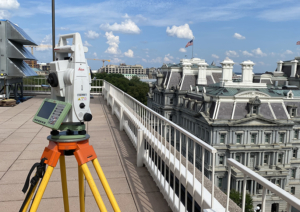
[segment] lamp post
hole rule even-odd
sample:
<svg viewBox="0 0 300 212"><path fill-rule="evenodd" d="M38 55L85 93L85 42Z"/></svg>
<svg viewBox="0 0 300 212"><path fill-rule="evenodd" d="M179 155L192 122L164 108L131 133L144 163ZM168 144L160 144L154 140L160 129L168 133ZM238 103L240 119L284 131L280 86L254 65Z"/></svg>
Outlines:
<svg viewBox="0 0 300 212"><path fill-rule="evenodd" d="M55 61L55 55L54 51L55 45L55 0L52 0L52 49L53 57L53 61Z"/></svg>

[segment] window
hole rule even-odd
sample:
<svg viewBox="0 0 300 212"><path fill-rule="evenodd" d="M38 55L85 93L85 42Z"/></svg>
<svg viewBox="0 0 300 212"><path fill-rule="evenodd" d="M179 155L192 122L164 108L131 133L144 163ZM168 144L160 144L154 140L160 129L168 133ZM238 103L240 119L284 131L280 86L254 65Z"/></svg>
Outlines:
<svg viewBox="0 0 300 212"><path fill-rule="evenodd" d="M298 139L298 130L294 130L294 139Z"/></svg>
<svg viewBox="0 0 300 212"><path fill-rule="evenodd" d="M278 154L278 163L280 163L281 165L282 161L282 157L283 155L282 154Z"/></svg>
<svg viewBox="0 0 300 212"><path fill-rule="evenodd" d="M284 133L280 133L279 142L282 143L284 142L284 136L285 134Z"/></svg>
<svg viewBox="0 0 300 212"><path fill-rule="evenodd" d="M224 144L225 142L225 137L226 135L225 134L221 134L220 137L220 144Z"/></svg>
<svg viewBox="0 0 300 212"><path fill-rule="evenodd" d="M218 187L221 188L222 186L222 179L224 178L218 178Z"/></svg>
<svg viewBox="0 0 300 212"><path fill-rule="evenodd" d="M254 144L256 143L256 135L258 134L251 134L251 143Z"/></svg>
<svg viewBox="0 0 300 212"><path fill-rule="evenodd" d="M241 144L241 139L242 135L241 134L237 134L236 138L236 142L237 144Z"/></svg>
<svg viewBox="0 0 300 212"><path fill-rule="evenodd" d="M265 143L270 143L270 140L271 134L265 134Z"/></svg>
<svg viewBox="0 0 300 212"><path fill-rule="evenodd" d="M236 161L240 163L240 155L236 155Z"/></svg>
<svg viewBox="0 0 300 212"><path fill-rule="evenodd" d="M276 185L280 186L280 179L277 179L276 181Z"/></svg>
<svg viewBox="0 0 300 212"><path fill-rule="evenodd" d="M258 106L253 106L252 111L253 114L257 114L257 112Z"/></svg>
<svg viewBox="0 0 300 212"><path fill-rule="evenodd" d="M295 192L295 187L291 187L291 194L293 194L294 196Z"/></svg>
<svg viewBox="0 0 300 212"><path fill-rule="evenodd" d="M173 98L170 98L170 104L173 105Z"/></svg>
<svg viewBox="0 0 300 212"><path fill-rule="evenodd" d="M223 165L224 163L224 156L220 156L219 159L219 165Z"/></svg>
<svg viewBox="0 0 300 212"><path fill-rule="evenodd" d="M295 178L296 174L296 169L291 169L291 177L294 178Z"/></svg>
<svg viewBox="0 0 300 212"><path fill-rule="evenodd" d="M170 114L169 116L169 120L172 121L172 115Z"/></svg>
<svg viewBox="0 0 300 212"><path fill-rule="evenodd" d="M297 158L297 149L293 149L293 158Z"/></svg>
<svg viewBox="0 0 300 212"><path fill-rule="evenodd" d="M296 110L297 109L293 108L291 110L291 117L295 117L296 115Z"/></svg>
<svg viewBox="0 0 300 212"><path fill-rule="evenodd" d="M264 155L264 164L268 164L268 155Z"/></svg>

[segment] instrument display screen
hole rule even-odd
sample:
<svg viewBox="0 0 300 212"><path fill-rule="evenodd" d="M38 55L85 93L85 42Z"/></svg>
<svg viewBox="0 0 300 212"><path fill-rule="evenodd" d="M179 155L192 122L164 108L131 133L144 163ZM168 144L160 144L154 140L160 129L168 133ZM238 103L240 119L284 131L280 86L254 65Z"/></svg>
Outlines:
<svg viewBox="0 0 300 212"><path fill-rule="evenodd" d="M45 119L48 119L53 111L56 105L55 103L45 101L42 107L37 115L39 117L41 117Z"/></svg>

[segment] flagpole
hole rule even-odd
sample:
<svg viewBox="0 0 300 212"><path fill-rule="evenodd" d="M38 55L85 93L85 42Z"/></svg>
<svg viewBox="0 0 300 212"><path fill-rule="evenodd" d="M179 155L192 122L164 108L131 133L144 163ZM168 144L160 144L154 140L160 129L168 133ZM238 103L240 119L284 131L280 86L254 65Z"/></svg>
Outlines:
<svg viewBox="0 0 300 212"><path fill-rule="evenodd" d="M193 36L193 40L192 51L192 60L193 58L193 52L194 42L194 38Z"/></svg>

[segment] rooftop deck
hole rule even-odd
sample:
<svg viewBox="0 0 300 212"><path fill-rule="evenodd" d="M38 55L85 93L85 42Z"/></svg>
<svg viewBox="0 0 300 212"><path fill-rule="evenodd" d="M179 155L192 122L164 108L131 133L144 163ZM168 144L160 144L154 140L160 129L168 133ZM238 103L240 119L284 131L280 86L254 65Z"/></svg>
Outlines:
<svg viewBox="0 0 300 212"><path fill-rule="evenodd" d="M145 167L138 168L136 165L137 158L136 157L137 153L128 137L124 131L119 131L119 124L116 116L112 116L111 112L102 97L95 97L95 99L91 99L91 108L93 115L93 119L88 125L88 132L91 136L90 143L94 148L96 152L100 163L118 203L122 211L127 211L131 212L138 211L171 211L162 194ZM43 99L42 97L36 97L14 107L0 107L0 211L18 211L25 197L21 191L30 168L35 163L39 161L44 149L48 144L46 137L49 135L50 129L33 123L32 119ZM59 162L56 168L55 168L40 205L38 211L63 211L63 202L59 166ZM70 206L70 211L79 211L79 197L77 171L77 163L74 156L70 156L66 158L68 186ZM91 163L88 164L108 211L113 211L98 177ZM87 183L86 184L86 211L97 211L99 210Z"/></svg>

